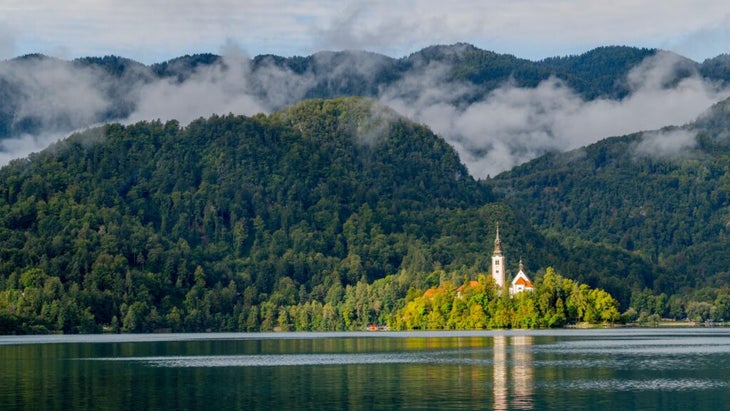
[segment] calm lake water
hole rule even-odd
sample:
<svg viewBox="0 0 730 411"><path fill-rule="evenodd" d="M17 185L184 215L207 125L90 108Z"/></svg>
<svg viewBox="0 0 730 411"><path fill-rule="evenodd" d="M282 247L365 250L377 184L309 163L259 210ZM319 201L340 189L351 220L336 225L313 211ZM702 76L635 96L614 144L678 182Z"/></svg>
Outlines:
<svg viewBox="0 0 730 411"><path fill-rule="evenodd" d="M351 409L489 409L622 410L626 409L667 410L711 410L730 409L730 329L633 329L544 331L316 333L121 335L0 337L0 410L81 409L208 409L275 410L284 409L340 410Z"/></svg>

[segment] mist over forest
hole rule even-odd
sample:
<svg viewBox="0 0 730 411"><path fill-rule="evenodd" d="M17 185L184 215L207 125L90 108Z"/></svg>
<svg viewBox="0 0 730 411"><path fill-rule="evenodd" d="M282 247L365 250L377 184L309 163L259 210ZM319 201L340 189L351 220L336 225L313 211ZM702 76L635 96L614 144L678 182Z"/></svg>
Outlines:
<svg viewBox="0 0 730 411"><path fill-rule="evenodd" d="M90 57L67 61L35 55L0 62L0 165L38 150L76 130L113 120L128 124L143 120L176 120L183 124L209 115L269 113L307 98L327 98L356 95L374 98L412 120L426 125L456 148L471 174L478 178L493 176L548 152L564 152L613 136L689 123L714 103L728 96L729 63L723 56L700 63L661 50L603 46L580 55L530 61L460 43L447 46L432 46L398 59L363 51L321 52L306 57L248 56L235 45L227 46L221 56L210 54L187 56L147 66L118 56Z"/></svg>

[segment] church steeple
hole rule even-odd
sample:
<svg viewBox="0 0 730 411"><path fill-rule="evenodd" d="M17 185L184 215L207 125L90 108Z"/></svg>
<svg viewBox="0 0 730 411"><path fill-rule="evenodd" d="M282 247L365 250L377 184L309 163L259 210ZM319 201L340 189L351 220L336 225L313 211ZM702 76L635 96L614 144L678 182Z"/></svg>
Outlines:
<svg viewBox="0 0 730 411"><path fill-rule="evenodd" d="M501 241L499 237L499 223L497 223L496 230L496 235L494 243L494 255L502 255L501 246Z"/></svg>
<svg viewBox="0 0 730 411"><path fill-rule="evenodd" d="M497 224L496 230L496 234L494 242L494 251L492 257L492 276L496 285L498 289L504 288L505 284L505 258L502 254L501 245L501 241L499 237L499 224Z"/></svg>

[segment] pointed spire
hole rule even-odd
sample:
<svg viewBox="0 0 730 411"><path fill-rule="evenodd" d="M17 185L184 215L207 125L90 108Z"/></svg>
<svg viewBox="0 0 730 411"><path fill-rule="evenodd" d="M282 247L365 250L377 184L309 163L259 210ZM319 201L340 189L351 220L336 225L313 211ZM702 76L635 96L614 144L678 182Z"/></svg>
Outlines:
<svg viewBox="0 0 730 411"><path fill-rule="evenodd" d="M523 258L520 258L519 263L519 272L524 272L523 264L522 259Z"/></svg>
<svg viewBox="0 0 730 411"><path fill-rule="evenodd" d="M499 223L497 223L496 231L496 235L494 243L494 255L501 255L501 241L499 237Z"/></svg>

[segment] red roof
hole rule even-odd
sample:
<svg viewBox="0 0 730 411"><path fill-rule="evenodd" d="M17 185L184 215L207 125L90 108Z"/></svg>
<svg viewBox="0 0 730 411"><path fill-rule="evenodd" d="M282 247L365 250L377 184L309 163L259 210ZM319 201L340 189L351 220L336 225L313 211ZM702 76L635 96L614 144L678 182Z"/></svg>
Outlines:
<svg viewBox="0 0 730 411"><path fill-rule="evenodd" d="M517 278L515 282L515 285L522 285L526 288L533 288L533 284L527 279L521 276Z"/></svg>
<svg viewBox="0 0 730 411"><path fill-rule="evenodd" d="M463 291L465 287L472 288L478 286L479 282L475 280L471 280L468 284L465 284L457 288L457 292L459 292Z"/></svg>
<svg viewBox="0 0 730 411"><path fill-rule="evenodd" d="M423 295L428 298L434 298L437 293L439 292L439 288L435 287L432 287L425 291Z"/></svg>

